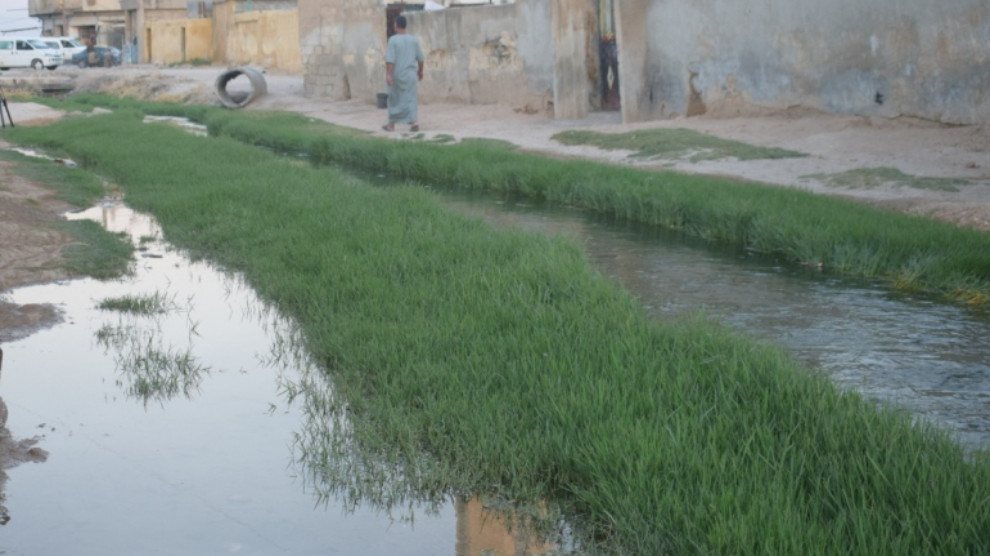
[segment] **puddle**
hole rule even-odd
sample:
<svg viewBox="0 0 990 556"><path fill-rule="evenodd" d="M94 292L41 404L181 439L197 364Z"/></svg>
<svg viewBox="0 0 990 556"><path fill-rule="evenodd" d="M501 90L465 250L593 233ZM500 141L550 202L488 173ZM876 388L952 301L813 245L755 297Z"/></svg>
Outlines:
<svg viewBox="0 0 990 556"><path fill-rule="evenodd" d="M40 158L50 160L55 163L62 164L68 167L77 167L76 163L70 159L55 158L34 149L18 147L12 147L5 149L33 158Z"/></svg>
<svg viewBox="0 0 990 556"><path fill-rule="evenodd" d="M146 115L143 120L144 123L161 123L174 126L191 134L197 136L208 136L208 131L206 126L201 124L195 123L183 117L161 116Z"/></svg>
<svg viewBox="0 0 990 556"><path fill-rule="evenodd" d="M353 554L393 556L399 554L504 554L489 536L514 546L518 543L492 518L479 520L481 501L446 502L434 508L413 501L392 517L372 504L360 503L345 512L342 500L326 498L299 454L297 437L308 421L303 403L287 401L285 387L306 377L305 362L293 356L288 324L260 301L242 281L201 262L191 262L162 242L155 222L118 204L110 203L70 216L100 221L111 231L125 232L146 249L133 277L112 281L83 280L21 288L3 296L7 302L56 304L65 322L5 345L0 393L9 408L8 429L16 438L37 438L35 445L48 453L47 461L9 468L5 494L11 520L0 529L0 553L97 555L130 554ZM153 299L162 310L148 314L98 309L101 301Z"/></svg>

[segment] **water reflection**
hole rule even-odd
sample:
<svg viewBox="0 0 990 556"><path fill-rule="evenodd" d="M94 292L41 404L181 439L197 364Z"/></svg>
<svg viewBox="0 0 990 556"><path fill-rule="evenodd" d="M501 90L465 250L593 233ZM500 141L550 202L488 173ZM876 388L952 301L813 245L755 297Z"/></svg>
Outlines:
<svg viewBox="0 0 990 556"><path fill-rule="evenodd" d="M43 449L35 445L41 440L37 437L19 440L15 439L7 427L8 415L8 408L2 397L0 397L0 526L7 525L11 518L9 511L5 505L5 486L8 478L7 470L25 462L44 462L49 454ZM3 363L3 350L0 348L0 377L2 377Z"/></svg>
<svg viewBox="0 0 990 556"><path fill-rule="evenodd" d="M314 397L305 400L288 385L318 384L325 395L332 396L332 387L318 369L307 366L304 345L275 310L259 300L240 277L225 274L203 262L192 262L163 242L156 222L117 203L110 202L71 217L99 220L112 232L124 232L145 250L130 278L103 282L82 280L20 288L3 297L18 305L55 304L64 322L2 345L6 356L2 395L10 408L9 431L43 431L39 445L52 454L43 466L17 466L1 491L13 517L0 536L0 553L97 555L132 554L350 554L381 555L458 554L458 514L453 500L437 497L428 504L409 497L393 515L371 501L330 497L329 476L312 471L299 449L301 436L322 427L347 426ZM173 300L167 310L148 314L102 309L121 300L141 300L151 298ZM42 456L36 445L22 445L25 457Z"/></svg>
<svg viewBox="0 0 990 556"><path fill-rule="evenodd" d="M481 497L461 498L456 502L457 520L457 545L456 552L458 556L478 555L507 556L558 554L558 547L567 545L566 539L552 542L546 541L546 530L539 533L530 533L527 524L520 522L517 508L508 509L509 516L496 505L486 504Z"/></svg>
<svg viewBox="0 0 990 556"><path fill-rule="evenodd" d="M208 131L207 126L193 122L186 118L181 117L146 115L143 120L144 123L157 123L174 126L193 135L203 137L208 136Z"/></svg>
<svg viewBox="0 0 990 556"><path fill-rule="evenodd" d="M164 402L180 394L188 398L197 390L209 368L198 363L190 346L184 349L166 345L156 329L143 327L136 324L103 325L96 333L97 343L109 352L113 352L115 365L120 374L117 384L131 397L141 400L145 405L150 401Z"/></svg>
<svg viewBox="0 0 990 556"><path fill-rule="evenodd" d="M375 453L362 449L348 417L349 407L336 393L332 382L301 347L304 341L290 323L282 321L273 334L275 338L265 363L278 371L280 388L289 403L301 410L303 417L293 442L294 468L322 505L341 504L349 512L366 505L377 508L395 519L414 522L421 515L436 515L453 504L456 514L456 555L525 556L562 553L573 548L566 525L559 516L550 514L546 507L528 509L496 500L484 500L480 497L450 497L445 478L449 475L439 462L426 461L408 462L399 461L387 454ZM298 372L287 373L288 368Z"/></svg>
<svg viewBox="0 0 990 556"><path fill-rule="evenodd" d="M485 219L497 226L509 226L568 236L582 246L593 265L638 296L652 317L667 318L700 310L754 336L786 348L813 369L826 373L841 387L862 392L867 398L892 402L949 429L970 449L990 443L990 342L990 319L983 313L896 294L867 282L830 277L813 267L782 265L732 250L716 250L700 242L650 228L612 221L577 209L550 207L484 194L448 191L440 193L450 206Z"/></svg>

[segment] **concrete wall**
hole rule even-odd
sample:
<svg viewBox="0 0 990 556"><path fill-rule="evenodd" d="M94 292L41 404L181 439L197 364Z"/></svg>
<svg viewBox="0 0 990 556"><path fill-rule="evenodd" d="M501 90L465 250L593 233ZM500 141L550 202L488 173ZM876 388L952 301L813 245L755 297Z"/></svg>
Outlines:
<svg viewBox="0 0 990 556"><path fill-rule="evenodd" d="M212 21L208 19L184 19L182 20L150 21L145 24L145 36L151 46L147 53L148 61L152 63L163 64L179 63L197 59L206 60L210 59L212 36Z"/></svg>
<svg viewBox="0 0 990 556"><path fill-rule="evenodd" d="M246 65L260 66L292 73L302 71L298 45L298 11L291 10L235 12L234 2L216 3L212 20L204 18L146 22L144 38L148 52L144 61L161 64L179 63L199 59L230 66Z"/></svg>
<svg viewBox="0 0 990 556"><path fill-rule="evenodd" d="M236 3L231 0L222 0L214 2L212 11L213 31L211 50L211 61L219 61L229 59L227 39L235 25L236 7Z"/></svg>
<svg viewBox="0 0 990 556"><path fill-rule="evenodd" d="M225 29L226 35L215 35L224 46L224 56L214 58L215 62L231 65L254 65L294 73L300 72L302 68L299 46L299 35L298 11L294 10L281 10L277 11L252 11L234 14L233 25Z"/></svg>
<svg viewBox="0 0 990 556"><path fill-rule="evenodd" d="M623 119L633 121L705 113L732 115L746 113L758 107L775 109L802 106L833 112L891 117L905 115L959 124L990 123L990 3L985 0L833 0L767 0L743 2L736 0L624 0L615 3L620 61L619 68Z"/></svg>
<svg viewBox="0 0 990 556"><path fill-rule="evenodd" d="M300 0L298 5L299 21L299 45L304 75L304 91L307 95L338 100L362 98L374 103L376 94L384 89L384 55L386 19L384 5L380 0L353 0L329 2L322 0Z"/></svg>
<svg viewBox="0 0 990 556"><path fill-rule="evenodd" d="M554 117L558 119L578 119L586 117L593 105L600 106L600 95L597 85L599 78L599 57L598 16L595 0L552 0L553 62L553 99Z"/></svg>
<svg viewBox="0 0 990 556"><path fill-rule="evenodd" d="M485 6L408 14L410 32L420 38L426 57L426 71L420 87L420 97L426 102L450 102L476 104L505 104L531 113L552 109L554 63L550 4L545 1L521 1L513 5Z"/></svg>
<svg viewBox="0 0 990 556"><path fill-rule="evenodd" d="M188 18L185 0L120 0L120 6L124 13L125 19L122 54L125 63L147 62L149 58L147 40L149 36L146 26L148 22L172 20L183 20Z"/></svg>

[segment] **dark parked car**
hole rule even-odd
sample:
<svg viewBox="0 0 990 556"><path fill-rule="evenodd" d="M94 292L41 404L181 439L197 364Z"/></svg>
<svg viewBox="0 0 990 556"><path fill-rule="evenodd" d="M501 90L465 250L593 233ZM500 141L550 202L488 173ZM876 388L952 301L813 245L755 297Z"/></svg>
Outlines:
<svg viewBox="0 0 990 556"><path fill-rule="evenodd" d="M79 67L97 66L102 67L116 66L121 64L121 53L118 48L110 46L96 45L92 51L85 50L72 55L71 62Z"/></svg>

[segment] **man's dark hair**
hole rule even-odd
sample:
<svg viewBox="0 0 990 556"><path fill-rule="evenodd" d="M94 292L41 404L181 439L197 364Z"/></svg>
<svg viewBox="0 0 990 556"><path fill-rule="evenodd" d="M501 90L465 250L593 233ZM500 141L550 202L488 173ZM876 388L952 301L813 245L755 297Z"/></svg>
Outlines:
<svg viewBox="0 0 990 556"><path fill-rule="evenodd" d="M401 16L396 17L394 24L395 24L395 27L402 29L406 29L407 23L405 16Z"/></svg>

